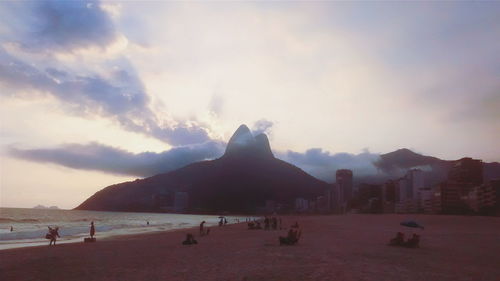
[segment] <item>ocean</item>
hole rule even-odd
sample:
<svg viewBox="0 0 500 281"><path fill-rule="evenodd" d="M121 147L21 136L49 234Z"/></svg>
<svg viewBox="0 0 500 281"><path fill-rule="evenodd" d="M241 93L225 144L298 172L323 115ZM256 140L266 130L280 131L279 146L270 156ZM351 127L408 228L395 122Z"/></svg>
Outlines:
<svg viewBox="0 0 500 281"><path fill-rule="evenodd" d="M49 241L44 238L49 226L58 227L61 238L57 239L57 243L83 242L83 237L89 237L90 222L94 221L97 239L107 237L121 235L163 231L199 226L200 222L206 220L206 226L217 226L219 219L216 215L198 215L154 213L113 212L68 210L12 208L0 208L0 250L14 248L44 245L48 245ZM226 216L228 223L235 223L237 219L244 221L244 217Z"/></svg>

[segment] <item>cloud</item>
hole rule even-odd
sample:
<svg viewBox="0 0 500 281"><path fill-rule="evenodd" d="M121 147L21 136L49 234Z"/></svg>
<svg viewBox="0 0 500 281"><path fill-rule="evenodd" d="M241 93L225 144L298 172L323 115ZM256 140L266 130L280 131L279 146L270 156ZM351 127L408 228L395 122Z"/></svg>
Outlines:
<svg viewBox="0 0 500 281"><path fill-rule="evenodd" d="M254 123L252 131L253 135L255 135L255 136L262 133L269 135L271 133L271 129L274 124L270 121L265 119L261 119Z"/></svg>
<svg viewBox="0 0 500 281"><path fill-rule="evenodd" d="M211 141L202 144L190 146L177 147L160 153L146 152L135 154L125 150L101 144L95 142L87 144L68 144L53 148L31 149L22 149L11 146L8 150L8 155L13 157L41 163L52 163L76 169L101 171L106 173L128 175L146 177L174 170L194 162L215 158L221 156L223 152L223 144Z"/></svg>
<svg viewBox="0 0 500 281"><path fill-rule="evenodd" d="M222 113L224 105L224 100L220 95L216 94L214 94L211 99L210 101L209 108L209 112L215 116L216 117L220 117L220 116Z"/></svg>
<svg viewBox="0 0 500 281"><path fill-rule="evenodd" d="M209 140L206 130L194 124L188 124L181 121L173 121L174 125L160 125L161 121L149 108L150 98L145 92L142 84L138 77L133 73L133 69L114 69L107 78L97 75L77 75L53 68L41 70L10 55L0 48L0 85L6 86L11 91L1 91L4 95L16 95L12 89L21 90L33 90L48 93L65 103L74 113L86 115L94 114L115 119L124 129L145 134L156 138L176 146L205 142Z"/></svg>
<svg viewBox="0 0 500 281"><path fill-rule="evenodd" d="M320 148L312 148L303 153L291 151L275 153L277 157L283 160L291 163L301 168L312 175L328 182L334 182L336 170L341 169L351 169L353 172L355 177L360 177L376 175L379 173L374 164L374 162L380 159L380 155L365 151L359 154L341 153L332 154L328 151L324 151Z"/></svg>
<svg viewBox="0 0 500 281"><path fill-rule="evenodd" d="M7 31L4 38L19 45L22 49L32 52L41 52L50 53L55 51L62 52L70 52L77 49L92 47L99 47L103 48L114 42L118 37L118 33L111 19L106 11L101 8L100 1L38 1L30 2L23 1L19 2L5 3L3 12L0 11L0 15L4 18L7 25Z"/></svg>

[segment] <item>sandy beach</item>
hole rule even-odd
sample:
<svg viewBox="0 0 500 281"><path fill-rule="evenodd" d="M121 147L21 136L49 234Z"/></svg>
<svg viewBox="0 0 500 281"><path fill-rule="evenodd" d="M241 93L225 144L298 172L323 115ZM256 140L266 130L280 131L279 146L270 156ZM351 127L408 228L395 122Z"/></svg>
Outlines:
<svg viewBox="0 0 500 281"><path fill-rule="evenodd" d="M6 250L0 251L0 280L203 280L355 280L406 280L447 280L500 281L500 218L487 217L434 216L428 215L346 215L342 216L317 216L283 217L283 225L289 226L297 220L302 228L303 236L296 246L279 246L278 236L286 234L286 230L275 231L247 230L245 223L212 228L209 236L199 237L196 229L102 239L95 243L80 243ZM411 249L387 246L387 242L398 231L404 231L407 236L415 232L422 234L421 248ZM425 230L401 227L399 223L408 218L417 220L425 226ZM188 231L196 235L199 245L187 246L180 245Z"/></svg>

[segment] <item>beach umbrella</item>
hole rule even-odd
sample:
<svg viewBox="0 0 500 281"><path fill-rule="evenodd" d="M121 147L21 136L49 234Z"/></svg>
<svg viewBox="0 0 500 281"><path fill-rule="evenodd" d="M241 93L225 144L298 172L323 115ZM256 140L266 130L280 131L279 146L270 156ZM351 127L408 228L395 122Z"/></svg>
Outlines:
<svg viewBox="0 0 500 281"><path fill-rule="evenodd" d="M400 223L400 225L408 227L419 228L424 229L424 227L416 222L411 220L409 221L405 221Z"/></svg>

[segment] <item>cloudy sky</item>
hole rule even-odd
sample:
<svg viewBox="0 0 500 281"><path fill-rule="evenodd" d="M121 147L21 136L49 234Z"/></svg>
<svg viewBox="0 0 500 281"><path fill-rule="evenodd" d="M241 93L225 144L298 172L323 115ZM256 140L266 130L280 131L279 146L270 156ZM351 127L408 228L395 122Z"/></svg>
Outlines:
<svg viewBox="0 0 500 281"><path fill-rule="evenodd" d="M71 208L107 185L168 171L199 160L216 158L222 154L227 140L240 124L246 124L255 132L266 132L277 156L331 182L336 168L352 168L357 175L377 172L372 163L380 154L406 147L423 154L448 159L470 156L488 161L500 161L500 2L355 2L224 2L100 1L1 1L0 11L0 207L30 207L40 204Z"/></svg>

